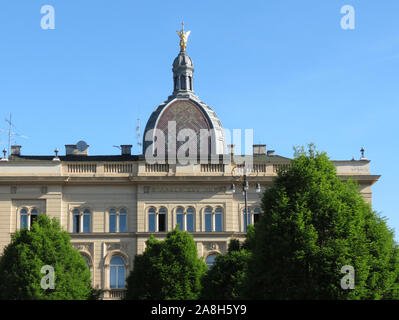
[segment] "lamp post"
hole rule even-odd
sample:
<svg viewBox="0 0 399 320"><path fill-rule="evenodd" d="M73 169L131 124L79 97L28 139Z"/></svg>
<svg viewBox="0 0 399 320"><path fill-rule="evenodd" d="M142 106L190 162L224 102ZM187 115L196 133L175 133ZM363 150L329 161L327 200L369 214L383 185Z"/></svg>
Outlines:
<svg viewBox="0 0 399 320"><path fill-rule="evenodd" d="M248 221L248 195L249 185L247 177L247 169L245 163L244 165L244 170L242 187L242 191L244 198L245 207L244 212L244 221L245 219L244 228L245 232L247 231ZM256 187L255 191L258 193L261 191L260 184L256 182ZM232 193L235 193L235 186L234 182L231 186L231 189Z"/></svg>

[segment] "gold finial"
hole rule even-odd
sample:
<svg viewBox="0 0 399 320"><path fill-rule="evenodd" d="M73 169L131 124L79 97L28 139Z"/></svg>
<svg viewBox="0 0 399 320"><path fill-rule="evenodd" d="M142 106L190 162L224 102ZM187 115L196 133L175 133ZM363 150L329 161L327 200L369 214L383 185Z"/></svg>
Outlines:
<svg viewBox="0 0 399 320"><path fill-rule="evenodd" d="M177 32L181 40L180 41L180 46L181 52L185 51L187 44L188 38L191 32L191 31L184 32L184 22L182 22L182 30Z"/></svg>

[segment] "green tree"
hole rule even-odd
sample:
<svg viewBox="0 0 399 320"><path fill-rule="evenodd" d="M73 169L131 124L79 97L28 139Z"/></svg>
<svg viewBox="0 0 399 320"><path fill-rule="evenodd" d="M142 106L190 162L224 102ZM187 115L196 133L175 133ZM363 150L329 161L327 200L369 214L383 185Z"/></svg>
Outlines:
<svg viewBox="0 0 399 320"><path fill-rule="evenodd" d="M203 287L201 295L201 299L218 300L230 300L239 299L246 274L247 265L251 253L237 240L234 239L230 241L228 251L226 255L218 255L212 267L203 279Z"/></svg>
<svg viewBox="0 0 399 320"><path fill-rule="evenodd" d="M394 240L393 231L388 228L384 219L378 216L360 194L357 183L352 180L344 182L336 174L336 169L325 153L318 153L311 144L307 153L302 149L297 149L290 168L280 172L272 187L266 190L262 199L262 214L260 220L255 227L254 241L251 241L253 254L248 267L248 275L244 293L246 298L255 299L388 299L397 298L398 260L398 247ZM347 264L355 269L355 289L342 290L341 279L346 275L341 273L341 268Z"/></svg>
<svg viewBox="0 0 399 320"><path fill-rule="evenodd" d="M192 235L187 232L183 232L177 228L168 233L165 241L158 241L152 235L146 243L146 248L142 255L136 255L133 268L127 280L127 286L126 299L155 300L182 300L197 299L201 289L201 278L205 274L207 269L203 260L198 257L196 245Z"/></svg>
<svg viewBox="0 0 399 320"><path fill-rule="evenodd" d="M0 263L0 299L17 300L50 300L67 299L77 300L93 298L93 291L91 287L91 275L84 259L77 250L71 246L69 235L61 227L55 218L51 220L41 213L28 231L24 229L15 233L10 244L5 247ZM50 272L41 273L42 267L47 265L54 268L54 288L43 289L41 284L43 277L44 284L51 284L46 278Z"/></svg>

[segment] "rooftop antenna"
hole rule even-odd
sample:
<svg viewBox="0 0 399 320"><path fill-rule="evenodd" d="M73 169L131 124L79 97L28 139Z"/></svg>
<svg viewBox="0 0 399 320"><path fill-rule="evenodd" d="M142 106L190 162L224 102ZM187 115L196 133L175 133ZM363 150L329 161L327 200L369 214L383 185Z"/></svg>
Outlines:
<svg viewBox="0 0 399 320"><path fill-rule="evenodd" d="M137 140L137 144L138 154L140 154L141 147L142 145L140 137L141 137L140 132L140 118L137 118L136 136Z"/></svg>
<svg viewBox="0 0 399 320"><path fill-rule="evenodd" d="M5 120L8 124L8 130L0 129L1 132L3 132L7 133L8 137L8 154L10 154L10 152L11 140L13 136L17 136L25 139L29 138L27 136L21 135L16 132L14 132L12 130L13 127L15 131L16 131L17 128L15 126L12 121L12 115L10 112L10 117L5 119ZM15 143L15 140L14 141Z"/></svg>

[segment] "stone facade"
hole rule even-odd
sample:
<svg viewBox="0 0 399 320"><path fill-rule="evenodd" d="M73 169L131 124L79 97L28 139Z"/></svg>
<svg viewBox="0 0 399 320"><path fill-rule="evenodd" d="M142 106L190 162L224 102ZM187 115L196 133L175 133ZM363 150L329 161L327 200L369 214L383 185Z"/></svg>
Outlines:
<svg viewBox="0 0 399 320"><path fill-rule="evenodd" d="M199 256L205 258L210 254L226 252L228 241L232 238L244 239L243 217L244 207L244 198L240 190L241 177L234 175L236 164L203 164L184 166L177 164L151 168L145 161L131 156L132 160L126 161L125 156L113 157L112 161L94 156L86 156L86 160L72 161L73 156L60 157L60 161L53 161L51 157L13 156L7 161L0 161L0 253L10 241L11 235L20 228L20 213L22 208L34 208L50 217L56 217L70 234L73 245L87 258L92 274L93 287L105 289L105 298L120 298L120 290L109 290L109 264L112 256L119 255L124 258L127 270L131 270L135 255L142 253L145 248L145 242L151 234L160 239L165 238L167 232L176 226L176 208L194 207L194 229L192 233L197 244ZM278 166L289 165L290 160L282 157L265 155L258 159L254 156L254 169L248 173L249 186L248 203L250 209L259 208L260 194L255 192L255 184L260 183L262 190L272 184ZM358 161L335 161L338 174L343 180L352 177L359 182L360 190L367 201L371 202L371 186L380 176L370 175L368 159ZM109 232L109 213L112 208L124 208L127 213L127 233ZM166 228L164 232L149 232L148 211L150 207L158 208L162 207L166 208ZM90 232L73 233L73 212L74 208L89 209L91 215ZM208 207L222 209L222 231L205 231L204 209ZM231 189L231 183L237 184L237 192L233 193Z"/></svg>

